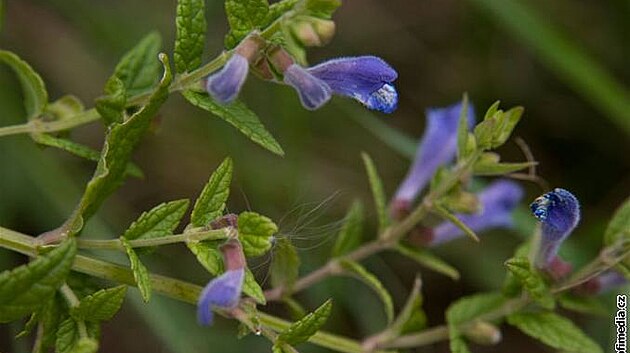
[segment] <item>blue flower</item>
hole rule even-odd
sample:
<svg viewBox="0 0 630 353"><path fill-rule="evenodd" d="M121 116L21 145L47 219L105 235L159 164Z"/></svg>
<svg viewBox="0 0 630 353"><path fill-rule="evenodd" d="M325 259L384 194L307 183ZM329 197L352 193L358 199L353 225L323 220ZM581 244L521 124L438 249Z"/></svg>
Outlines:
<svg viewBox="0 0 630 353"><path fill-rule="evenodd" d="M294 64L290 65L284 72L284 81L295 88L299 93L301 102L307 109L312 110L319 108L329 100L332 93L353 98L364 104L367 108L387 113L391 113L397 108L398 94L392 83L397 77L397 72L382 59L372 56L362 56L333 59L306 69Z"/></svg>
<svg viewBox="0 0 630 353"><path fill-rule="evenodd" d="M245 57L235 52L229 59L222 69L208 77L206 83L206 89L210 96L220 103L224 104L229 103L234 100L237 96L248 75L249 63Z"/></svg>
<svg viewBox="0 0 630 353"><path fill-rule="evenodd" d="M197 306L198 309L197 314L199 323L203 325L211 325L213 322L213 309L230 309L238 305L241 293L245 273L243 268L239 269L229 270L220 276L213 279L208 284L203 290L199 298Z"/></svg>
<svg viewBox="0 0 630 353"><path fill-rule="evenodd" d="M568 191L560 188L557 188L552 191L544 194L534 200L530 207L533 214L542 224L540 243L535 263L538 268L547 268L555 257L562 242L569 236L580 220L580 210L579 203L576 197Z"/></svg>
<svg viewBox="0 0 630 353"><path fill-rule="evenodd" d="M439 167L449 162L455 157L457 146L457 133L460 114L462 110L462 102L447 107L427 110L427 121L425 131L419 143L414 161L405 178L399 187L392 202L392 213L395 218L399 218L407 212L420 192L427 184ZM469 105L467 115L469 127L473 125L475 120L473 107Z"/></svg>
<svg viewBox="0 0 630 353"><path fill-rule="evenodd" d="M478 196L481 208L480 212L473 214L457 214L456 217L475 232L481 232L488 229L502 227L507 228L512 227L513 223L512 216L513 211L523 197L523 191L520 185L512 181L505 179L501 179L492 183L483 190ZM430 246L441 244L464 235L463 231L450 222L444 222L433 229L433 234L429 243Z"/></svg>
<svg viewBox="0 0 630 353"><path fill-rule="evenodd" d="M370 109L387 113L391 113L397 108L398 96L396 89L392 84L397 78L397 72L382 59L372 56L361 56L332 59L307 69L312 75L325 82L335 94L346 96L356 99Z"/></svg>
<svg viewBox="0 0 630 353"><path fill-rule="evenodd" d="M296 64L292 64L284 71L284 82L297 90L301 102L304 107L310 110L314 110L319 108L331 99L331 89L326 83L314 76L305 69Z"/></svg>

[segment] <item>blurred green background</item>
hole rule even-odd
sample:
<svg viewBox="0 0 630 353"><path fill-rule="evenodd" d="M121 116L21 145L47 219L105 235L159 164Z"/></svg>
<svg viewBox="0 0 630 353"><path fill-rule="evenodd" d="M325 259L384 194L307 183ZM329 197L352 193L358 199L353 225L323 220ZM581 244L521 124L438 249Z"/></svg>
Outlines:
<svg viewBox="0 0 630 353"><path fill-rule="evenodd" d="M390 196L408 168L410 147L423 130L425 108L452 104L467 91L480 116L493 101L500 99L504 108L522 104L527 110L515 133L527 142L540 165L537 172L551 184L572 190L582 201L583 221L564 249L566 256L579 266L597 254L606 222L630 190L630 102L626 86L630 77L630 6L627 1L451 0L402 1L347 0L334 16L338 31L331 45L309 51L309 62L316 63L331 57L370 54L381 56L399 71L400 109L390 116L371 114L354 102L339 98L317 112L304 111L292 89L249 78L242 96L284 147L287 156L279 158L255 145L219 119L186 104L174 94L162 110L156 132L144 140L134 159L145 170L146 180L130 179L108 202L84 232L85 236L99 238L116 237L143 211L163 201L196 196L214 168L229 154L236 163L229 210L237 212L250 208L274 218L301 251L303 274L323 263L348 205L356 197L372 205L359 154L363 150L373 155ZM0 48L15 51L44 77L52 100L71 92L91 106L120 56L150 30L156 29L163 35L165 52L171 52L174 35L175 0L10 0L4 3ZM60 225L74 206L95 165L55 150L37 148L27 135L0 138L0 225L35 235ZM196 326L194 307L158 297L148 305L142 304L136 291L132 289L122 312L104 326L101 352L266 352L270 346L262 337L235 340L235 323L223 320L210 329ZM423 270L425 304L431 325L443 323L443 312L450 302L465 294L499 287L503 274L503 262L532 227L530 218L520 216L518 231L491 231L478 246L462 238L436 251L462 271L459 283ZM311 309L328 297L335 298L334 314L325 329L359 339L380 330L386 322L376 295L349 278L329 279L297 297ZM390 290L398 308L403 304L415 274L421 270L417 265L391 253L369 259L366 264ZM203 284L209 277L182 246L171 246L151 257L150 269ZM5 66L0 67L0 127L24 121L19 83ZM222 1L207 1L208 33L206 60L220 53L226 28ZM475 352L531 352L545 349L510 328L504 328L504 342L493 348L473 347ZM21 325L0 325L0 352L29 352L28 339L13 340ZM605 346L610 342L610 317L594 318L571 315ZM96 148L102 146L103 128L97 123L73 131L72 138ZM524 158L516 143L510 142L500 150L505 161L518 161ZM26 259L0 249L0 269L11 268ZM266 284L269 256L254 262L259 281ZM527 202L542 192L537 185L525 182ZM416 350L420 352L448 352L446 343ZM269 305L268 310L280 315L287 315L282 305ZM300 351L315 352L323 350L307 345ZM405 135L391 137L391 128ZM112 260L125 260L110 253Z"/></svg>

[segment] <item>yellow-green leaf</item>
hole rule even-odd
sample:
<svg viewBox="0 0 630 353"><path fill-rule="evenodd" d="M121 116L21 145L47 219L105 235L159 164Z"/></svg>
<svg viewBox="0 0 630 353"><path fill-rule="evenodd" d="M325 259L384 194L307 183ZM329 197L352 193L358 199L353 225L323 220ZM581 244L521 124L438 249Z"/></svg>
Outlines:
<svg viewBox="0 0 630 353"><path fill-rule="evenodd" d="M231 158L228 157L223 161L210 177L196 201L191 214L191 224L196 227L202 227L207 225L212 221L222 215L227 200L229 195L229 188L232 178L233 164Z"/></svg>
<svg viewBox="0 0 630 353"><path fill-rule="evenodd" d="M10 322L30 314L48 303L49 299L53 298L56 291L64 282L69 272L76 254L76 241L72 238L65 241L60 245L46 254L40 256L28 264L20 266L12 270L3 271L0 275L0 323Z"/></svg>
<svg viewBox="0 0 630 353"><path fill-rule="evenodd" d="M313 312L307 315L299 321L295 322L288 328L279 334L277 340L291 345L295 345L306 341L322 327L330 315L332 308L332 300L328 300Z"/></svg>
<svg viewBox="0 0 630 353"><path fill-rule="evenodd" d="M507 317L507 322L516 327L524 333L538 340L547 345L563 352L580 353L603 353L602 348L595 342L587 336L572 322L568 319L551 312L514 313Z"/></svg>
<svg viewBox="0 0 630 353"><path fill-rule="evenodd" d="M4 50L0 50L0 61L2 61L11 67L17 75L22 87L24 98L24 104L28 120L36 118L43 112L48 102L48 95L43 80L39 75L30 65L15 54L9 51Z"/></svg>

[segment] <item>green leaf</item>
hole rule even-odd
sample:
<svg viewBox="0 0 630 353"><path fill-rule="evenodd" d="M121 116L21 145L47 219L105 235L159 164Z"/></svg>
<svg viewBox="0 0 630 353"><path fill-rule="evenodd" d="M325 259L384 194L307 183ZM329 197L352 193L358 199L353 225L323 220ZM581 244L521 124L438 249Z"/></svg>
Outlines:
<svg viewBox="0 0 630 353"><path fill-rule="evenodd" d="M182 199L161 204L146 212L142 213L140 217L130 225L123 235L123 237L129 240L138 239L146 239L157 238L172 235L175 229L188 208L189 200Z"/></svg>
<svg viewBox="0 0 630 353"><path fill-rule="evenodd" d="M147 91L152 88L155 84L159 75L160 63L157 59L161 44L161 38L158 32L151 32L142 39L137 45L124 55L115 68L114 76L116 77L123 83L127 97L134 96Z"/></svg>
<svg viewBox="0 0 630 353"><path fill-rule="evenodd" d="M126 294L127 286L123 285L115 287L100 290L93 294L86 297L81 300L78 306L71 308L70 314L75 320L90 321L108 321L118 312L122 304Z"/></svg>
<svg viewBox="0 0 630 353"><path fill-rule="evenodd" d="M324 324L330 315L332 308L332 301L329 299L312 313L310 313L300 320L294 323L284 331L279 334L277 338L278 341L293 345L305 342L319 330Z"/></svg>
<svg viewBox="0 0 630 353"><path fill-rule="evenodd" d="M621 206L617 210L610 221L604 234L604 244L611 246L625 242L630 242L630 198L627 198ZM616 265L617 269L627 277L625 278L630 278L630 257L628 257L624 260Z"/></svg>
<svg viewBox="0 0 630 353"><path fill-rule="evenodd" d="M104 91L105 91L105 96L100 97L95 100L95 108L102 118L106 126L109 126L115 123L122 123L125 118L125 112L127 100L127 93L124 82L115 75L110 77L106 83Z"/></svg>
<svg viewBox="0 0 630 353"><path fill-rule="evenodd" d="M445 219L450 222L464 232L468 237L477 242L480 241L478 237L472 229L471 229L456 216L441 206L436 204L434 207L435 212Z"/></svg>
<svg viewBox="0 0 630 353"><path fill-rule="evenodd" d="M584 314L599 316L604 317L607 315L608 311L606 307L599 299L595 297L585 296L580 296L569 293L565 293L558 298L559 305L565 309Z"/></svg>
<svg viewBox="0 0 630 353"><path fill-rule="evenodd" d="M56 353L95 353L98 349L98 343L96 339L92 337L82 337L80 331L79 325L75 320L69 317L62 321L57 331L57 337L55 347Z"/></svg>
<svg viewBox="0 0 630 353"><path fill-rule="evenodd" d="M72 117L79 114L85 110L83 103L81 102L79 98L73 95L65 95L54 102L45 107L45 111L53 115L55 120L64 120Z"/></svg>
<svg viewBox="0 0 630 353"><path fill-rule="evenodd" d="M484 120L475 127L474 134L478 145L481 149L486 150L497 148L505 143L511 134L516 125L519 121L523 113L523 107L516 107L504 112L498 109L499 102L497 102L490 107L485 116Z"/></svg>
<svg viewBox="0 0 630 353"><path fill-rule="evenodd" d="M207 25L205 15L205 0L178 0L176 20L176 38L174 52L174 61L177 74L178 73L190 72L198 68L201 64L201 59L205 44L205 38Z"/></svg>
<svg viewBox="0 0 630 353"><path fill-rule="evenodd" d="M196 201L191 214L191 224L196 227L206 226L212 221L222 215L227 200L229 195L229 187L232 179L233 165L232 161L228 156L212 174Z"/></svg>
<svg viewBox="0 0 630 353"><path fill-rule="evenodd" d="M542 275L537 270L532 268L527 258L523 257L516 257L509 260L505 263L509 271L522 283L524 288L533 299L544 308L551 309L555 308L555 301Z"/></svg>
<svg viewBox="0 0 630 353"><path fill-rule="evenodd" d="M438 273L440 273L453 279L457 281L460 277L458 270L431 253L427 250L422 248L416 248L402 243L396 246L396 250L402 254L417 262L421 265Z"/></svg>
<svg viewBox="0 0 630 353"><path fill-rule="evenodd" d="M505 302L505 298L499 292L488 292L465 297L462 298L450 305L446 312L446 318L449 325L458 325L476 318L481 315L492 311L500 307Z"/></svg>
<svg viewBox="0 0 630 353"><path fill-rule="evenodd" d="M311 15L322 18L330 18L337 8L342 4L341 0L305 0L305 7Z"/></svg>
<svg viewBox="0 0 630 353"><path fill-rule="evenodd" d="M457 138L457 152L458 160L461 160L466 157L467 153L467 145L469 132L468 131L468 108L469 104L468 95L464 93L462 101L462 108L460 114L458 125Z"/></svg>
<svg viewBox="0 0 630 353"><path fill-rule="evenodd" d="M278 232L278 227L271 219L254 212L243 212L238 217L238 223L239 239L242 243L244 252L246 256L251 257L259 256L267 252L271 247L271 241L274 234Z"/></svg>
<svg viewBox="0 0 630 353"><path fill-rule="evenodd" d="M293 9L295 5L300 1L298 0L281 0L270 5L266 20L265 21L265 25L268 25L284 14Z"/></svg>
<svg viewBox="0 0 630 353"><path fill-rule="evenodd" d="M131 267L136 284L144 301L149 302L151 295L152 286L151 281L148 270L140 260L138 256L135 251L126 238L121 237L120 239L125 249L130 261Z"/></svg>
<svg viewBox="0 0 630 353"><path fill-rule="evenodd" d="M28 118L30 120L34 119L41 115L45 108L48 101L48 96L45 85L42 79L39 75L30 65L15 54L9 51L4 50L0 50L0 61L2 61L8 65L15 71L22 86L25 110Z"/></svg>
<svg viewBox="0 0 630 353"><path fill-rule="evenodd" d="M363 223L364 223L363 206L361 202L357 200L355 200L345 216L344 224L338 235L332 250L332 257L338 257L346 254L357 248L362 243Z"/></svg>
<svg viewBox="0 0 630 353"><path fill-rule="evenodd" d="M363 152L362 156L367 173L374 200L379 222L379 229L381 233L389 225L390 221L386 207L386 198L381 179L371 158L367 153Z"/></svg>
<svg viewBox="0 0 630 353"><path fill-rule="evenodd" d="M426 327L427 321L426 315L423 309L422 310L423 299L421 291L421 285L422 283L420 277L417 277L414 283L414 285L408 298L405 305L391 326L390 330L397 335L419 331Z"/></svg>
<svg viewBox="0 0 630 353"><path fill-rule="evenodd" d="M345 260L341 260L340 264L345 271L350 275L360 280L374 290L381 300L384 305L384 308L388 322L392 322L394 314L393 302L389 293L376 276L369 272L361 265L353 261Z"/></svg>
<svg viewBox="0 0 630 353"><path fill-rule="evenodd" d="M450 305L446 312L446 318L449 330L450 346L451 352L458 353L470 353L463 335L458 326L462 324L477 318L481 315L486 314L502 306L506 299L499 293L493 291L488 293L482 293L462 298Z"/></svg>
<svg viewBox="0 0 630 353"><path fill-rule="evenodd" d="M225 42L227 48L232 48L253 30L259 28L264 25L269 11L269 5L267 0L225 0L225 9L229 26L230 26L230 31L226 37Z"/></svg>
<svg viewBox="0 0 630 353"><path fill-rule="evenodd" d="M34 141L43 145L60 149L82 158L92 161L98 162L100 158L100 153L87 146L81 144L68 139L55 137L47 134L30 134ZM131 162L126 165L125 174L138 178L143 178L144 176L142 171L138 166Z"/></svg>
<svg viewBox="0 0 630 353"><path fill-rule="evenodd" d="M217 116L232 125L251 140L270 151L278 155L283 156L284 152L282 148L272 135L268 132L255 113L250 110L242 102L237 100L229 104L219 104L206 94L192 91L184 91L183 96L192 104Z"/></svg>
<svg viewBox="0 0 630 353"><path fill-rule="evenodd" d="M470 353L470 350L469 350L465 340L459 335L456 335L452 336L451 334L450 339L449 345L451 352L452 353Z"/></svg>
<svg viewBox="0 0 630 353"><path fill-rule="evenodd" d="M502 175L518 171L539 164L535 162L507 163L499 163L500 157L497 153L487 152L482 154L478 161L473 165L473 173L476 175L483 175L487 176L496 175Z"/></svg>
<svg viewBox="0 0 630 353"><path fill-rule="evenodd" d="M518 106L511 109L502 114L497 131L493 139L493 148L503 145L507 141L515 127L520 120L524 111L523 107Z"/></svg>
<svg viewBox="0 0 630 353"><path fill-rule="evenodd" d="M252 298L258 303L262 305L266 305L266 300L262 289L256 280L253 274L249 268L246 268L244 280L243 285L243 292Z"/></svg>
<svg viewBox="0 0 630 353"><path fill-rule="evenodd" d="M87 185L86 189L74 218L87 218L94 214L97 209L108 196L122 184L127 166L134 149L148 129L152 120L162 104L168 98L168 90L172 77L167 56L161 53L160 58L163 64L164 74L159 85L151 95L146 105L141 108L123 123L114 125L109 131L94 175ZM80 223L82 219L73 220Z"/></svg>
<svg viewBox="0 0 630 353"><path fill-rule="evenodd" d="M28 320L25 324L23 329L15 336L15 339L19 339L23 337L25 337L31 334L31 333L38 323L39 319L39 312L35 312L33 313L32 313Z"/></svg>
<svg viewBox="0 0 630 353"><path fill-rule="evenodd" d="M300 259L299 258L296 249L288 238L283 237L276 239L272 257L270 269L271 279L271 283L273 287L282 287L289 289L293 286L299 274Z"/></svg>
<svg viewBox="0 0 630 353"><path fill-rule="evenodd" d="M565 352L578 353L603 353L602 348L582 332L574 323L567 319L552 312L539 312L537 313L516 313L507 317L507 322L516 327L524 333L554 348Z"/></svg>
<svg viewBox="0 0 630 353"><path fill-rule="evenodd" d="M56 291L64 282L70 271L76 252L76 241L72 238L67 240L51 251L38 257L27 265L20 266L12 270L3 271L0 275L0 324L16 320L33 312L45 305L54 295Z"/></svg>
<svg viewBox="0 0 630 353"><path fill-rule="evenodd" d="M223 258L221 252L217 248L220 244L220 242L214 241L193 241L186 243L191 252L195 255L199 263L210 273L215 276L223 272Z"/></svg>
<svg viewBox="0 0 630 353"><path fill-rule="evenodd" d="M42 331L42 337L39 346L39 350L34 350L33 353L40 353L47 352L48 348L54 346L57 338L57 331L60 325L62 319L61 304L60 304L57 296L55 296L45 304L45 306L41 309L39 317L39 327Z"/></svg>

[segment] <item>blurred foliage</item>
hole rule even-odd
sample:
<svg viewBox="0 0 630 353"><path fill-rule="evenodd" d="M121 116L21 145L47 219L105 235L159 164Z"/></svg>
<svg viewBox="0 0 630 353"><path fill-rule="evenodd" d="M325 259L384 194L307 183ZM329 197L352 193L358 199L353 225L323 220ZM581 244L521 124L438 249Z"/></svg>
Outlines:
<svg viewBox="0 0 630 353"><path fill-rule="evenodd" d="M388 196L406 172L414 138L422 132L426 107L451 104L466 90L480 112L498 98L507 106L522 105L527 109L515 133L526 141L540 164L537 171L553 186L562 186L578 194L583 206L583 221L564 250L579 266L597 253L607 219L630 191L630 166L628 136L628 93L621 83L630 81L627 38L630 10L625 0L601 1L480 0L476 1L346 1L336 14L337 35L329 46L312 51L309 59L313 64L332 56L374 54L387 59L399 72L400 109L392 116L369 116L353 102L335 97L336 102L314 113L303 110L291 88L249 79L242 97L281 143L287 155L282 159L251 143L226 123L190 106L174 96L163 109L161 122L139 148L134 160L144 171L146 180L130 179L89 225L84 234L96 237L115 236L143 211L164 200L196 196L212 169L228 154L234 159L235 178L229 210L236 212L254 208L276 220L282 233L304 253L303 273L323 262L347 208L356 196L370 204L369 186L362 168L360 151L368 151L378 167ZM45 77L52 99L74 92L85 102L93 102L121 54L154 28L162 33L168 51L174 38L175 2L136 0L23 0L2 2L3 17L0 47L17 52ZM57 227L69 214L95 165L60 152L36 147L27 135L0 138L0 224L34 235ZM130 352L138 351L203 352L210 346L221 352L250 351L267 343L252 336L238 342L222 339L236 325L223 321L211 329L197 327L192 307L160 297L145 307L134 289L123 312L104 328L103 351ZM523 232L500 232L485 235L479 246L462 239L437 251L462 272L460 283L423 271L425 301L430 325L443 322L443 310L456 298L473 291L499 287L502 279L487 275L499 272ZM375 332L386 319L380 310L364 310L379 305L377 296L343 278L323 282L298 297L312 309L331 295L337 303L328 328L357 338ZM386 254L366 261L366 267L385 282L398 309L403 305L418 267L407 259ZM4 65L0 69L0 125L16 124L25 119L17 80ZM202 284L208 278L194 260L173 261L188 250L176 246L155 255L152 267ZM207 1L208 37L206 59L221 52L226 29L222 1ZM101 147L103 131L98 123L73 132L75 139L94 148ZM0 351L19 352L23 347L11 337L19 329L0 326ZM608 339L606 318L586 321L587 330L603 343ZM522 160L522 153L513 142L500 151L507 161ZM532 351L510 329L504 333L513 350ZM1 270L26 259L1 251ZM269 258L263 258L255 274L265 282ZM527 184L529 199L541 192L537 185ZM517 217L523 228L532 227L526 215ZM366 218L376 227L376 214L369 210ZM284 314L282 307L272 305L270 309ZM142 313L142 323L131 310ZM354 296L342 295L352 289Z"/></svg>

